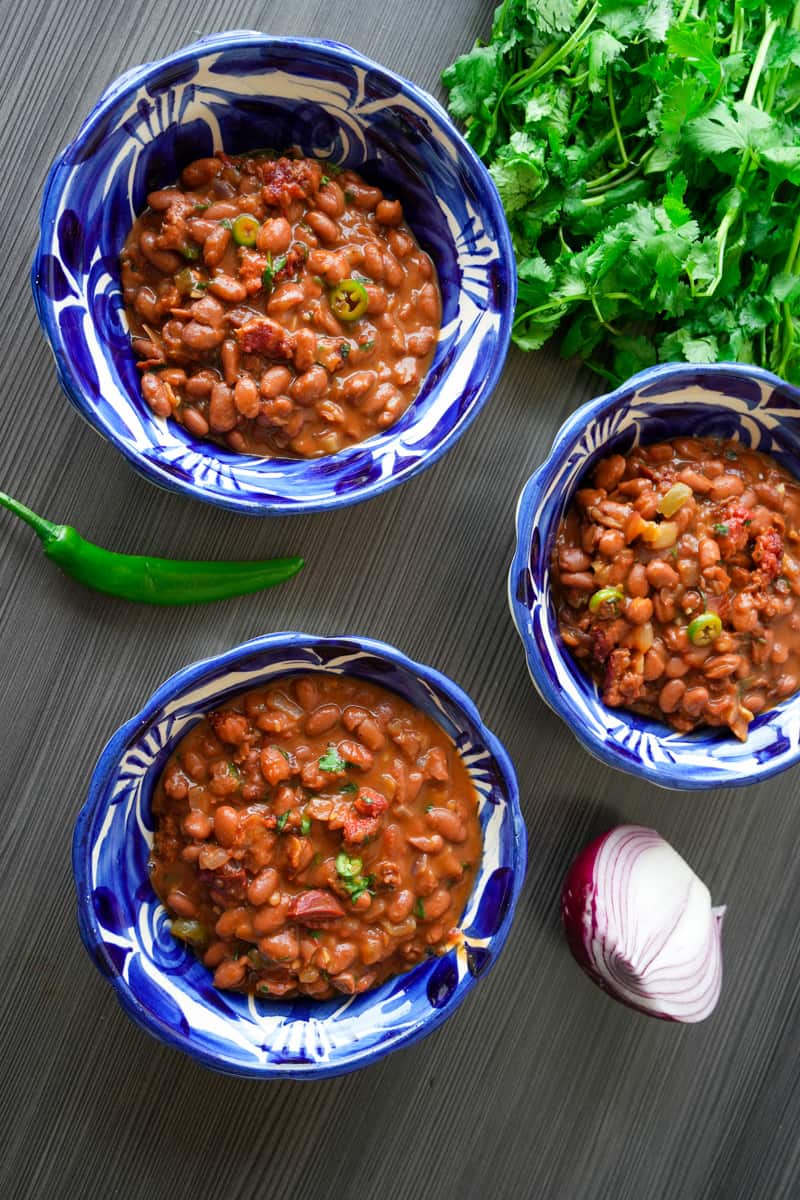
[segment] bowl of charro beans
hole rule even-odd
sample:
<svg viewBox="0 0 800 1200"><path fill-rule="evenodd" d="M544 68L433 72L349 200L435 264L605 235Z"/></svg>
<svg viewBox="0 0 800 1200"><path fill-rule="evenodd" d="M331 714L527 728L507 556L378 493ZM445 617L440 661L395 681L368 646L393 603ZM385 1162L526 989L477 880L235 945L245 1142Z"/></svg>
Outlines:
<svg viewBox="0 0 800 1200"><path fill-rule="evenodd" d="M364 639L274 633L187 668L170 678L111 740L99 760L73 839L73 860L81 935L96 965L110 981L124 1010L146 1030L215 1070L256 1077L317 1077L353 1070L427 1034L445 1020L495 962L507 936L525 870L525 837L514 770L503 747L483 724L472 702L452 681L384 644Z"/></svg>
<svg viewBox="0 0 800 1200"><path fill-rule="evenodd" d="M42 206L40 243L31 274L38 315L53 351L61 384L78 411L153 483L231 509L254 514L308 511L344 505L378 494L434 462L471 422L492 390L506 354L515 297L514 259L502 206L485 168L435 101L416 87L341 44L239 31L209 37L155 63L136 68L111 85L49 173Z"/></svg>
<svg viewBox="0 0 800 1200"><path fill-rule="evenodd" d="M665 366L640 373L614 392L583 405L561 428L549 457L524 488L517 511L517 547L509 578L509 602L536 689L590 752L608 764L669 788L748 785L784 769L800 759L800 391L768 373L742 364Z"/></svg>

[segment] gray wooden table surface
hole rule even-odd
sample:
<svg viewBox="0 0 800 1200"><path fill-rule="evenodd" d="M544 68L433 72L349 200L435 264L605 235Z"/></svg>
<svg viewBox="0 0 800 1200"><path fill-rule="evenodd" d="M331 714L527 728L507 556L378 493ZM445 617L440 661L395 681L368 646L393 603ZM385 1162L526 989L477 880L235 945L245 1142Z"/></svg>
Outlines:
<svg viewBox="0 0 800 1200"><path fill-rule="evenodd" d="M130 66L171 51L205 33L236 27L342 39L441 96L439 70L490 28L491 0L311 0L143 2L27 0L3 6L3 156L0 414L3 489L113 548L180 556L304 554L309 565L296 581L271 593L189 610L159 611L102 598L67 580L44 560L29 530L0 517L0 619L2 858L0 865L0 979L2 1015L0 1196L88 1200L276 1197L405 1200L494 1197L747 1200L798 1195L800 1094L800 814L797 773L738 792L667 794L593 762L532 691L504 600L516 496L570 409L600 390L595 378L551 352L510 355L502 380L477 422L440 464L389 495L335 514L257 522L163 493L135 475L75 414L60 391L31 300L28 279L45 171L109 81ZM125 1017L81 946L75 921L69 841L95 759L109 735L177 667L258 634L284 628L378 636L446 672L470 693L515 760L529 836L529 869L514 928L501 962L438 1033L360 1073L317 1083L264 1083L217 1076L150 1038ZM727 908L724 993L714 1017L696 1028L671 1026L630 1013L595 990L573 963L559 929L558 894L568 862L594 833L621 819L652 824L677 847Z"/></svg>

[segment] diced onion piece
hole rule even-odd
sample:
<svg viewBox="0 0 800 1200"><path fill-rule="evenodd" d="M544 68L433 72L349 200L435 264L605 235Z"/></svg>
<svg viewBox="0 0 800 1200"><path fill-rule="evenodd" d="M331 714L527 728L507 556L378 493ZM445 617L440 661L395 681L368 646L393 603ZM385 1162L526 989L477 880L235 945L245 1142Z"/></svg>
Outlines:
<svg viewBox="0 0 800 1200"><path fill-rule="evenodd" d="M662 1019L688 1023L702 1021L713 1011L720 994L722 978L721 930L725 907L712 907L708 889L672 847L653 830L635 825L622 825L601 836L584 849L570 868L562 893L562 916L569 947L581 967L598 986L629 1007Z"/></svg>
<svg viewBox="0 0 800 1200"><path fill-rule="evenodd" d="M649 621L641 625L634 627L631 637L631 642L634 648L645 653L652 647L654 640L654 632L652 624Z"/></svg>
<svg viewBox="0 0 800 1200"><path fill-rule="evenodd" d="M652 549L667 549L676 543L679 531L676 523L669 521L665 521L660 523L646 522L645 527L640 536Z"/></svg>
<svg viewBox="0 0 800 1200"><path fill-rule="evenodd" d="M687 500L691 499L693 495L692 489L687 484L679 482L670 487L666 493L662 498L658 506L658 511L668 518L673 516Z"/></svg>

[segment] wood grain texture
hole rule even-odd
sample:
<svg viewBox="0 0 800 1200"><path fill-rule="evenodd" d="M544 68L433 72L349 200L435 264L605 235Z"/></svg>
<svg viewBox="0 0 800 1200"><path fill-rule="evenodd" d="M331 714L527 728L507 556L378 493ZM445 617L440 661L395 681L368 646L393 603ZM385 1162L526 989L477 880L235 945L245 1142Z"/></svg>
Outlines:
<svg viewBox="0 0 800 1200"><path fill-rule="evenodd" d="M0 1196L57 1200L261 1198L423 1200L533 1197L548 1200L757 1200L796 1196L800 1187L800 995L800 818L797 773L739 792L670 795L594 763L534 695L504 602L516 496L568 411L598 390L596 380L550 352L510 356L502 381L480 419L440 464L390 495L333 515L254 522L162 493L138 477L67 406L35 318L27 279L45 170L108 82L123 70L224 26L340 38L439 94L439 70L490 26L491 0L401 0L384 6L362 0L210 3L27 0L3 10L4 256L0 312L3 487L54 519L68 519L93 539L116 548L186 556L304 553L309 565L300 578L272 593L194 610L156 612L95 596L65 579L45 561L27 530L3 517L0 604L2 858L0 948L3 1031ZM530 868L511 938L501 963L437 1035L360 1073L319 1083L259 1083L216 1076L155 1042L128 1021L82 949L75 924L70 857L71 830L101 745L163 679L181 665L262 632L293 627L321 634L359 633L383 638L452 675L471 695L516 762L530 841ZM683 853L728 910L724 939L726 979L718 1012L700 1027L678 1028L639 1017L610 1002L586 981L570 958L558 926L559 885L574 854L593 834L619 819L653 824Z"/></svg>

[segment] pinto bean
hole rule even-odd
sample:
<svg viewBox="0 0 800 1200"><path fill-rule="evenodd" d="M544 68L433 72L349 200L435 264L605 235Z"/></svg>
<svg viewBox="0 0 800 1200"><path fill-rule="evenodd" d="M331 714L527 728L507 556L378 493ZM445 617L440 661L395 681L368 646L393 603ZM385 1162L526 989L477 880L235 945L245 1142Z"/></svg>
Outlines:
<svg viewBox="0 0 800 1200"><path fill-rule="evenodd" d="M231 231L221 224L206 238L203 247L203 259L207 266L212 267L217 266L222 260L231 238Z"/></svg>
<svg viewBox="0 0 800 1200"><path fill-rule="evenodd" d="M589 554L577 547L571 546L563 546L559 548L558 557L559 568L563 571L570 572L580 572L587 571L591 565L591 558Z"/></svg>
<svg viewBox="0 0 800 1200"><path fill-rule="evenodd" d="M305 733L311 737L327 732L339 722L341 714L339 706L333 703L319 705L306 719L304 726Z"/></svg>
<svg viewBox="0 0 800 1200"><path fill-rule="evenodd" d="M374 760L372 752L355 740L347 739L340 743L338 748L340 756L348 762L364 770L368 770L372 767Z"/></svg>
<svg viewBox="0 0 800 1200"><path fill-rule="evenodd" d="M377 204L375 210L375 215L378 222L383 225L390 226L396 226L400 224L403 218L402 207L399 201L395 200L393 201L382 199Z"/></svg>
<svg viewBox="0 0 800 1200"><path fill-rule="evenodd" d="M329 179L320 189L315 198L315 203L318 209L326 215L332 218L340 218L345 212L345 196L339 184L334 179Z"/></svg>
<svg viewBox="0 0 800 1200"><path fill-rule="evenodd" d="M595 578L590 572L562 572L560 576L560 581L562 586L580 591L595 591Z"/></svg>
<svg viewBox="0 0 800 1200"><path fill-rule="evenodd" d="M378 188L372 187L363 183L348 179L346 183L347 190L352 197L352 203L359 209L363 211L373 211L383 198L383 192Z"/></svg>
<svg viewBox="0 0 800 1200"><path fill-rule="evenodd" d="M185 386L185 391L189 396L201 398L210 395L212 389L214 385L218 380L218 376L215 371L207 370L199 370L189 378Z"/></svg>
<svg viewBox="0 0 800 1200"><path fill-rule="evenodd" d="M142 377L141 384L144 397L152 411L158 416L164 418L171 414L172 408L166 384L156 375L147 371Z"/></svg>
<svg viewBox="0 0 800 1200"><path fill-rule="evenodd" d="M686 690L685 685L681 679L677 678L672 678L662 688L659 694L658 701L661 711L665 713L672 713L678 708L682 700Z"/></svg>
<svg viewBox="0 0 800 1200"><path fill-rule="evenodd" d="M628 602L625 611L625 617L635 625L643 625L650 621L653 614L653 603L648 597L635 597Z"/></svg>
<svg viewBox="0 0 800 1200"><path fill-rule="evenodd" d="M626 591L632 597L646 597L649 592L650 588L644 563L636 562L631 568L628 574L626 585Z"/></svg>
<svg viewBox="0 0 800 1200"><path fill-rule="evenodd" d="M179 418L189 433L198 438L203 438L207 436L209 432L208 422L198 410L187 405L182 408Z"/></svg>
<svg viewBox="0 0 800 1200"><path fill-rule="evenodd" d="M336 244L340 237L340 229L337 223L321 211L312 210L306 213L305 220L316 235L327 244Z"/></svg>
<svg viewBox="0 0 800 1200"><path fill-rule="evenodd" d="M292 240L292 228L284 216L267 219L261 224L256 236L256 247L262 253L276 255L282 254L288 250Z"/></svg>
<svg viewBox="0 0 800 1200"><path fill-rule="evenodd" d="M324 368L315 364L303 373L295 377L289 386L289 393L300 405L308 405L321 398L327 392L329 385L328 375Z"/></svg>
<svg viewBox="0 0 800 1200"><path fill-rule="evenodd" d="M262 396L269 398L277 397L286 391L292 379L292 372L285 366L274 366L267 369L260 377L259 389Z"/></svg>
<svg viewBox="0 0 800 1200"><path fill-rule="evenodd" d="M186 835L197 840L204 840L208 838L212 831L213 826L211 818L204 811L192 809L183 820L182 827Z"/></svg>
<svg viewBox="0 0 800 1200"><path fill-rule="evenodd" d="M277 870L271 867L264 867L252 880L247 891L248 902L255 907L259 907L269 902L279 885L279 876Z"/></svg>
<svg viewBox="0 0 800 1200"><path fill-rule="evenodd" d="M218 433L226 433L235 427L237 419L237 411L232 390L229 386L221 382L217 382L213 386L209 403L208 414L208 422L211 430Z"/></svg>
<svg viewBox="0 0 800 1200"><path fill-rule="evenodd" d="M259 388L255 381L250 375L239 377L234 388L234 401L237 411L247 418L254 418L259 414L260 406Z"/></svg>
<svg viewBox="0 0 800 1200"><path fill-rule="evenodd" d="M222 172L222 163L218 158L206 157L194 161L185 168L181 175L181 182L183 187L190 190L200 188L206 185Z"/></svg>
<svg viewBox="0 0 800 1200"><path fill-rule="evenodd" d="M213 979L214 986L222 990L235 988L244 981L246 970L245 964L232 960L224 960L216 969Z"/></svg>
<svg viewBox="0 0 800 1200"><path fill-rule="evenodd" d="M666 657L662 648L658 646L653 646L646 652L644 662L644 678L648 681L653 681L659 678L663 675L666 664Z"/></svg>
<svg viewBox="0 0 800 1200"><path fill-rule="evenodd" d="M170 187L152 191L147 196L147 205L154 211L160 212L165 211L177 201L182 201L182 193L177 187Z"/></svg>
<svg viewBox="0 0 800 1200"><path fill-rule="evenodd" d="M183 326L181 336L183 343L189 350L203 353L219 346L225 338L224 330L220 328L213 328L196 320L192 320Z"/></svg>
<svg viewBox="0 0 800 1200"><path fill-rule="evenodd" d="M305 298L304 288L299 283L288 282L280 285L273 292L267 304L267 313L272 314L287 312L301 304Z"/></svg>
<svg viewBox="0 0 800 1200"><path fill-rule="evenodd" d="M161 249L157 246L157 234L152 231L145 231L139 237L139 248L146 259L159 271L166 275L173 275L181 269L183 260L180 255L169 250Z"/></svg>
<svg viewBox="0 0 800 1200"><path fill-rule="evenodd" d="M624 548L625 542L625 538L622 531L609 529L603 531L599 538L597 546L600 553L607 558L612 559Z"/></svg>
<svg viewBox="0 0 800 1200"><path fill-rule="evenodd" d="M740 665L741 657L737 654L712 655L706 661L703 668L705 676L710 679L721 679L733 674Z"/></svg>
<svg viewBox="0 0 800 1200"><path fill-rule="evenodd" d="M390 251L383 251L383 277L386 283L392 288L396 289L402 286L405 276L405 270Z"/></svg>
<svg viewBox="0 0 800 1200"><path fill-rule="evenodd" d="M744 482L738 475L728 474L723 474L712 482L709 494L712 500L718 501L735 497L740 496L744 490Z"/></svg>
<svg viewBox="0 0 800 1200"><path fill-rule="evenodd" d="M678 474L677 479L691 488L696 493L702 495L707 495L711 490L711 481L703 474L691 468L687 467L681 470Z"/></svg>
<svg viewBox="0 0 800 1200"><path fill-rule="evenodd" d="M220 355L222 363L224 382L232 387L238 379L240 359L240 352L238 344L234 338L227 338L222 344Z"/></svg>
<svg viewBox="0 0 800 1200"><path fill-rule="evenodd" d="M784 698L792 694L798 690L798 678L793 674L787 673L780 676L776 682L775 687L775 693L778 698Z"/></svg>
<svg viewBox="0 0 800 1200"><path fill-rule="evenodd" d="M447 888L440 888L424 901L425 920L435 920L444 915L451 903L451 894Z"/></svg>
<svg viewBox="0 0 800 1200"><path fill-rule="evenodd" d="M601 461L595 470L594 477L596 486L609 492L613 490L616 485L624 476L627 464L623 455L615 454Z"/></svg>
<svg viewBox="0 0 800 1200"><path fill-rule="evenodd" d="M682 710L691 716L696 717L700 715L704 710L709 698L708 690L700 685L687 690L684 695L681 706Z"/></svg>
<svg viewBox="0 0 800 1200"><path fill-rule="evenodd" d="M307 372L314 366L317 353L317 337L313 330L306 328L299 328L295 334L294 357L294 364L297 371L301 373ZM285 391L288 386L288 378L279 391Z"/></svg>
<svg viewBox="0 0 800 1200"><path fill-rule="evenodd" d="M292 897L275 892L267 903L258 908L252 918L253 931L261 936L276 932L286 921Z"/></svg>
<svg viewBox="0 0 800 1200"><path fill-rule="evenodd" d="M698 559L701 569L705 569L713 566L720 561L721 555L720 549L718 544L714 539L708 538L702 538L699 543L698 548Z"/></svg>
<svg viewBox="0 0 800 1200"><path fill-rule="evenodd" d="M426 819L428 823L435 831L443 836L447 841L459 844L466 840L466 828L463 820L458 814L447 808L439 807L433 807L426 814Z"/></svg>
<svg viewBox="0 0 800 1200"><path fill-rule="evenodd" d="M208 290L220 299L228 303L238 303L246 299L248 293L244 283L226 274L221 274L214 277L210 283Z"/></svg>

